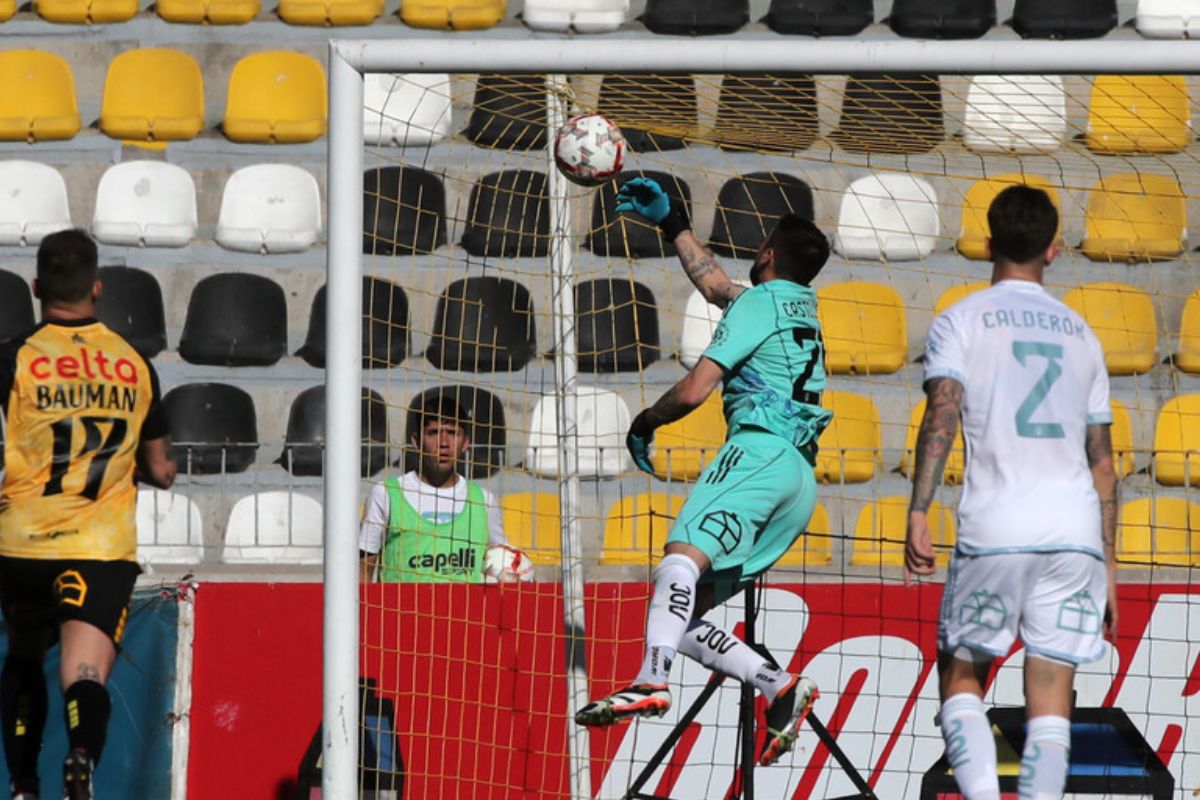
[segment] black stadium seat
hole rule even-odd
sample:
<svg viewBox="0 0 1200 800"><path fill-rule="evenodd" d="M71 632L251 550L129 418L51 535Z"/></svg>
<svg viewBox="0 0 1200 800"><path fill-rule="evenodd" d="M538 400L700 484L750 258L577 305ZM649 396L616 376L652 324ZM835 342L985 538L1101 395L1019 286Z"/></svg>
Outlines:
<svg viewBox="0 0 1200 800"><path fill-rule="evenodd" d="M874 21L874 7L873 0L772 0L764 22L777 33L817 36L851 36L859 33Z"/></svg>
<svg viewBox="0 0 1200 800"><path fill-rule="evenodd" d="M290 408L283 451L275 462L296 476L321 476L323 472L326 403L324 386L316 386L301 392L294 400ZM364 478L374 476L387 465L387 409L382 397L376 392L363 388L361 410L363 429L367 435L361 447L360 475Z"/></svg>
<svg viewBox="0 0 1200 800"><path fill-rule="evenodd" d="M363 218L364 222L363 253L379 255L405 255L430 253L447 242L445 189L440 178L432 173L416 167L386 167L364 171Z"/></svg>
<svg viewBox="0 0 1200 800"><path fill-rule="evenodd" d="M468 218L462 241L463 246L471 256L514 257L544 257L548 251L549 237L549 202L547 192L547 179L545 173L526 170L508 170L487 175L475 184L471 192L468 209Z"/></svg>
<svg viewBox="0 0 1200 800"><path fill-rule="evenodd" d="M910 154L926 152L936 147L944 137L940 83L934 74L867 74L849 76L845 90L839 128L830 136L844 149L851 152Z"/></svg>
<svg viewBox="0 0 1200 800"><path fill-rule="evenodd" d="M96 306L97 318L126 339L144 358L152 359L166 348L165 312L161 288L152 274L137 268L113 266L99 268L98 275L103 288Z"/></svg>
<svg viewBox="0 0 1200 800"><path fill-rule="evenodd" d="M819 124L815 81L811 75L774 76L764 75L731 75L723 77L719 96L714 139L722 148L780 152L803 150L811 146L818 136Z"/></svg>
<svg viewBox="0 0 1200 800"><path fill-rule="evenodd" d="M478 146L508 150L530 150L545 147L546 91L544 75L519 74L484 74L477 81L474 106L464 135Z"/></svg>
<svg viewBox="0 0 1200 800"><path fill-rule="evenodd" d="M698 126L698 111L696 91L693 78L689 75L636 74L610 74L603 77L597 109L619 125L632 151L638 153L678 150L684 147L683 136L693 134Z"/></svg>
<svg viewBox="0 0 1200 800"><path fill-rule="evenodd" d="M521 370L536 353L536 337L531 296L527 288L509 279L485 276L463 279L451 283L438 299L432 334L426 353L428 360L442 370L484 372Z"/></svg>
<svg viewBox="0 0 1200 800"><path fill-rule="evenodd" d="M172 455L182 474L203 475L244 472L254 462L258 439L255 408L250 395L241 388L219 383L196 383L179 386L166 393L163 399L163 410L169 422Z"/></svg>
<svg viewBox="0 0 1200 800"><path fill-rule="evenodd" d="M734 178L725 183L719 192L709 246L712 251L720 255L743 259L753 259L759 247L781 216L792 213L809 220L814 219L814 201L812 189L800 179L788 174L768 172L756 172Z"/></svg>
<svg viewBox="0 0 1200 800"><path fill-rule="evenodd" d="M617 176L615 180L605 184L595 196L591 224L585 246L598 256L637 258L673 256L676 251L673 243L664 240L656 226L637 214L615 212L617 188L636 176L654 179L672 198L674 202L682 202L690 215L691 209L691 191L686 182L670 174L654 171L626 171Z"/></svg>
<svg viewBox="0 0 1200 800"><path fill-rule="evenodd" d="M995 0L895 0L888 22L893 31L902 36L916 38L959 39L971 39L983 36L996 23L996 9Z"/></svg>
<svg viewBox="0 0 1200 800"><path fill-rule="evenodd" d="M648 0L641 21L650 31L661 34L698 35L733 33L745 25L749 19L749 0Z"/></svg>
<svg viewBox="0 0 1200 800"><path fill-rule="evenodd" d="M1012 26L1017 33L1026 38L1050 38L1071 39L1100 37L1112 30L1118 22L1117 0L1055 0L1051 3L1044 0L1016 0L1012 21Z"/></svg>
<svg viewBox="0 0 1200 800"><path fill-rule="evenodd" d="M285 291L270 278L246 273L223 273L202 278L193 289L179 346L180 356L190 363L210 365L239 366L259 366L275 364L287 352L287 309Z"/></svg>
<svg viewBox="0 0 1200 800"><path fill-rule="evenodd" d="M32 328L35 323L34 309L30 287L25 279L13 273L0 270L0 343Z"/></svg>
<svg viewBox="0 0 1200 800"><path fill-rule="evenodd" d="M605 373L638 371L658 360L660 353L659 329L655 299L648 287L630 280L606 278L581 282L575 288L576 333L578 369L588 373Z"/></svg>
<svg viewBox="0 0 1200 800"><path fill-rule="evenodd" d="M409 342L409 306L407 296L401 287L388 281L370 276L363 276L362 293L362 366L366 369L396 367L407 357ZM326 287L322 286L315 295L311 308L309 325L305 344L295 353L312 366L324 369L326 357Z"/></svg>
<svg viewBox="0 0 1200 800"><path fill-rule="evenodd" d="M409 472L417 467L417 453L411 446L411 439L418 433L419 411L429 397L450 396L468 417L467 432L471 445L466 454L466 464L460 464L460 471L472 479L483 479L497 472L505 463L505 452L507 437L504 407L500 400L493 394L481 388L464 385L448 385L426 390L415 396L408 406L405 429L404 454L396 464Z"/></svg>

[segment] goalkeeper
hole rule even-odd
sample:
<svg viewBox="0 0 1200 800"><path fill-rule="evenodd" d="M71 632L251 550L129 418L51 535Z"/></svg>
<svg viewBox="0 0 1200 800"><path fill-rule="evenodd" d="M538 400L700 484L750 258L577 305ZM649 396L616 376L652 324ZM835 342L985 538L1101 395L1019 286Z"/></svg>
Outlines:
<svg viewBox="0 0 1200 800"><path fill-rule="evenodd" d="M638 467L650 473L649 451L656 428L686 416L723 383L728 436L717 456L701 474L669 533L664 556L654 572L654 587L648 614L644 662L632 685L582 708L575 717L578 724L600 726L637 716L660 716L670 708L669 671L679 652L713 669L754 685L767 698L767 737L759 762L768 765L793 747L799 725L819 693L812 680L781 670L771 659L701 618L706 611L730 597L774 564L789 548L809 523L816 499L814 466L818 438L832 416L820 406L820 394L826 384L815 294L809 285L829 258L828 240L812 222L786 214L760 247L749 275L753 289L735 284L691 231L687 216L652 179L633 178L619 190L617 212L632 211L656 223L678 251L685 272L707 301L726 310L706 351L689 373L632 422L626 443Z"/></svg>

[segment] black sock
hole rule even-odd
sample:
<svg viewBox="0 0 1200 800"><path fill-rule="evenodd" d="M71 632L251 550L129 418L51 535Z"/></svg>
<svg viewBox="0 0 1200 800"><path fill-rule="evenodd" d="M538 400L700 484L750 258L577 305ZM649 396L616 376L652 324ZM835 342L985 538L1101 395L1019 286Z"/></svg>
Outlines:
<svg viewBox="0 0 1200 800"><path fill-rule="evenodd" d="M106 732L111 710L111 703L108 691L104 685L92 680L79 680L67 688L64 693L65 713L70 750L83 749L93 762L98 764L105 744Z"/></svg>
<svg viewBox="0 0 1200 800"><path fill-rule="evenodd" d="M19 791L38 792L37 766L47 717L47 689L41 660L33 657L10 654L6 657L0 679L0 724L3 728L3 741L6 759L13 786Z"/></svg>

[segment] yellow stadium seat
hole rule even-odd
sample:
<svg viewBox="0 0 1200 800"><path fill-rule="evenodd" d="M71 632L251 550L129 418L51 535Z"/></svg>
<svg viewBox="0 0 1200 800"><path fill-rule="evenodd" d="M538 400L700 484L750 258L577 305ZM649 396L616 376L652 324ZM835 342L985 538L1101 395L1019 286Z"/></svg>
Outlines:
<svg viewBox="0 0 1200 800"><path fill-rule="evenodd" d="M1154 447L1154 472L1156 480L1161 484L1179 486L1183 485L1200 486L1200 394L1189 394L1173 397L1160 409L1156 425Z"/></svg>
<svg viewBox="0 0 1200 800"><path fill-rule="evenodd" d="M287 23L297 25L331 26L368 25L383 13L384 7L382 0L281 0L278 9L279 16Z"/></svg>
<svg viewBox="0 0 1200 800"><path fill-rule="evenodd" d="M1082 316L1096 334L1103 348L1108 372L1113 375L1127 375L1149 371L1157 361L1157 326L1153 304L1148 293L1130 285L1113 282L1086 284L1068 291L1062 301Z"/></svg>
<svg viewBox="0 0 1200 800"><path fill-rule="evenodd" d="M815 472L818 480L829 483L856 483L870 480L882 466L882 436L879 412L870 397L849 392L825 391L821 400L822 407L833 412L833 419L820 437Z"/></svg>
<svg viewBox="0 0 1200 800"><path fill-rule="evenodd" d="M1135 468L1134 444L1131 421L1128 410L1123 403L1115 399L1111 399L1110 404L1112 409L1113 421L1110 431L1110 435L1114 457L1114 467L1118 478L1122 478L1132 473Z"/></svg>
<svg viewBox="0 0 1200 800"><path fill-rule="evenodd" d="M655 432L654 450L650 461L656 476L665 480L695 480L724 443L727 429L720 395L714 391L703 404L682 419L660 428Z"/></svg>
<svg viewBox="0 0 1200 800"><path fill-rule="evenodd" d="M828 512L819 502L814 508L813 514L806 531L799 536L788 551L776 562L776 566L795 567L827 566L832 564L833 537Z"/></svg>
<svg viewBox="0 0 1200 800"><path fill-rule="evenodd" d="M198 24L204 23L215 24L243 24L249 22L259 14L261 6L260 0L157 0L155 5L158 15L163 19L170 22Z"/></svg>
<svg viewBox="0 0 1200 800"><path fill-rule="evenodd" d="M16 0L0 0L0 22L6 21L15 15L17 8Z"/></svg>
<svg viewBox="0 0 1200 800"><path fill-rule="evenodd" d="M989 288L990 284L982 282L972 282L953 286L946 290L940 295L935 303L933 311L934 316L939 315L956 303L976 292Z"/></svg>
<svg viewBox="0 0 1200 800"><path fill-rule="evenodd" d="M75 24L124 22L135 16L139 10L139 0L35 0L34 7L39 16L51 22Z"/></svg>
<svg viewBox="0 0 1200 800"><path fill-rule="evenodd" d="M919 431L926 409L926 400L922 399L911 409L906 438L905 450L900 463L900 471L907 477L911 477L915 462L915 451ZM965 454L961 424L959 425L950 454L947 459L943 476L943 482L948 485L955 485L961 482L965 467Z"/></svg>
<svg viewBox="0 0 1200 800"><path fill-rule="evenodd" d="M1138 173L1122 173L1104 178L1094 186L1089 195L1085 223L1085 237L1079 247L1089 259L1102 261L1133 261L1175 258L1183 251L1186 228L1185 198L1178 182L1170 176Z"/></svg>
<svg viewBox="0 0 1200 800"><path fill-rule="evenodd" d="M1180 323L1179 348L1174 361L1176 367L1188 373L1200 373L1200 289L1189 296L1184 306Z"/></svg>
<svg viewBox="0 0 1200 800"><path fill-rule="evenodd" d="M176 50L161 48L144 48L125 52L113 59L107 73L100 117L100 127L108 135L117 139L141 141L188 140L199 134L204 125L204 88L199 65L191 56Z"/></svg>
<svg viewBox="0 0 1200 800"><path fill-rule="evenodd" d="M42 141L72 138L81 128L72 73L66 61L52 53L28 49L0 51L0 86L5 87L0 93L0 139L8 141Z"/></svg>
<svg viewBox="0 0 1200 800"><path fill-rule="evenodd" d="M1104 75L1095 77L1090 101L1088 124L1085 140L1088 148L1101 153L1171 153L1183 150L1192 138L1189 120L1190 102L1185 79L1181 76L1143 76Z"/></svg>
<svg viewBox="0 0 1200 800"><path fill-rule="evenodd" d="M884 284L854 281L828 285L818 291L818 311L826 353L826 370L833 374L885 374L897 372L907 362L907 332L903 301L895 290Z"/></svg>
<svg viewBox="0 0 1200 800"><path fill-rule="evenodd" d="M1159 497L1132 500L1123 506L1119 515L1117 537L1117 565L1125 567L1176 566L1200 567L1200 505L1182 498Z"/></svg>
<svg viewBox="0 0 1200 800"><path fill-rule="evenodd" d="M270 143L295 143L312 141L321 137L326 132L327 100L325 73L319 62L303 54L284 51L266 51L247 56L236 62L230 78L223 130L228 139L239 142Z"/></svg>
<svg viewBox="0 0 1200 800"><path fill-rule="evenodd" d="M856 521L850 565L855 566L903 566L909 500L908 496L892 496L879 499L863 507ZM953 511L934 501L928 511L930 531L938 565L943 566L948 563L951 551L956 539L956 531Z"/></svg>
<svg viewBox="0 0 1200 800"><path fill-rule="evenodd" d="M556 564L560 562L561 520L559 499L557 495L545 492L523 492L503 496L500 502L505 534L510 544L524 553L536 564Z"/></svg>
<svg viewBox="0 0 1200 800"><path fill-rule="evenodd" d="M400 11L401 20L410 27L455 30L478 30L492 27L497 24L504 18L506 11L506 0L402 0Z"/></svg>
<svg viewBox="0 0 1200 800"><path fill-rule="evenodd" d="M990 260L987 241L990 236L990 230L987 220L987 211L995 197L1004 189L1012 185L1025 185L1045 190L1049 195L1056 208L1061 209L1058 192L1043 178L1035 175L1007 174L991 179L979 180L971 186L964 198L960 234L956 242L956 250L967 258L977 260Z"/></svg>
<svg viewBox="0 0 1200 800"><path fill-rule="evenodd" d="M620 500L611 507L606 517L601 562L608 564L633 564L644 565L656 562L661 554L669 531L684 502L684 497L655 492L640 494Z"/></svg>

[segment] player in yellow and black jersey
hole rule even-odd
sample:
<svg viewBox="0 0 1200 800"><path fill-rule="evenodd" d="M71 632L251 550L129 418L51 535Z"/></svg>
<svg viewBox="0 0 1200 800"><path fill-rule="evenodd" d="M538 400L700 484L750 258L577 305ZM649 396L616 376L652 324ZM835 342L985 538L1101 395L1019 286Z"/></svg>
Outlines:
<svg viewBox="0 0 1200 800"><path fill-rule="evenodd" d="M0 600L9 638L9 649L0 678L0 721L14 799L38 797L37 762L47 715L47 690L43 672L44 653L57 637L62 645L60 674L70 751L64 763L64 798L91 798L91 775L103 749L110 709L106 681L114 663L136 577L136 478L169 489L176 473L168 454L167 430L154 369L123 338L95 319L94 303L100 292L95 243L80 229L48 235L39 246L34 293L41 303L42 323L21 336L0 345L0 410L4 428L3 481L0 485Z"/></svg>

